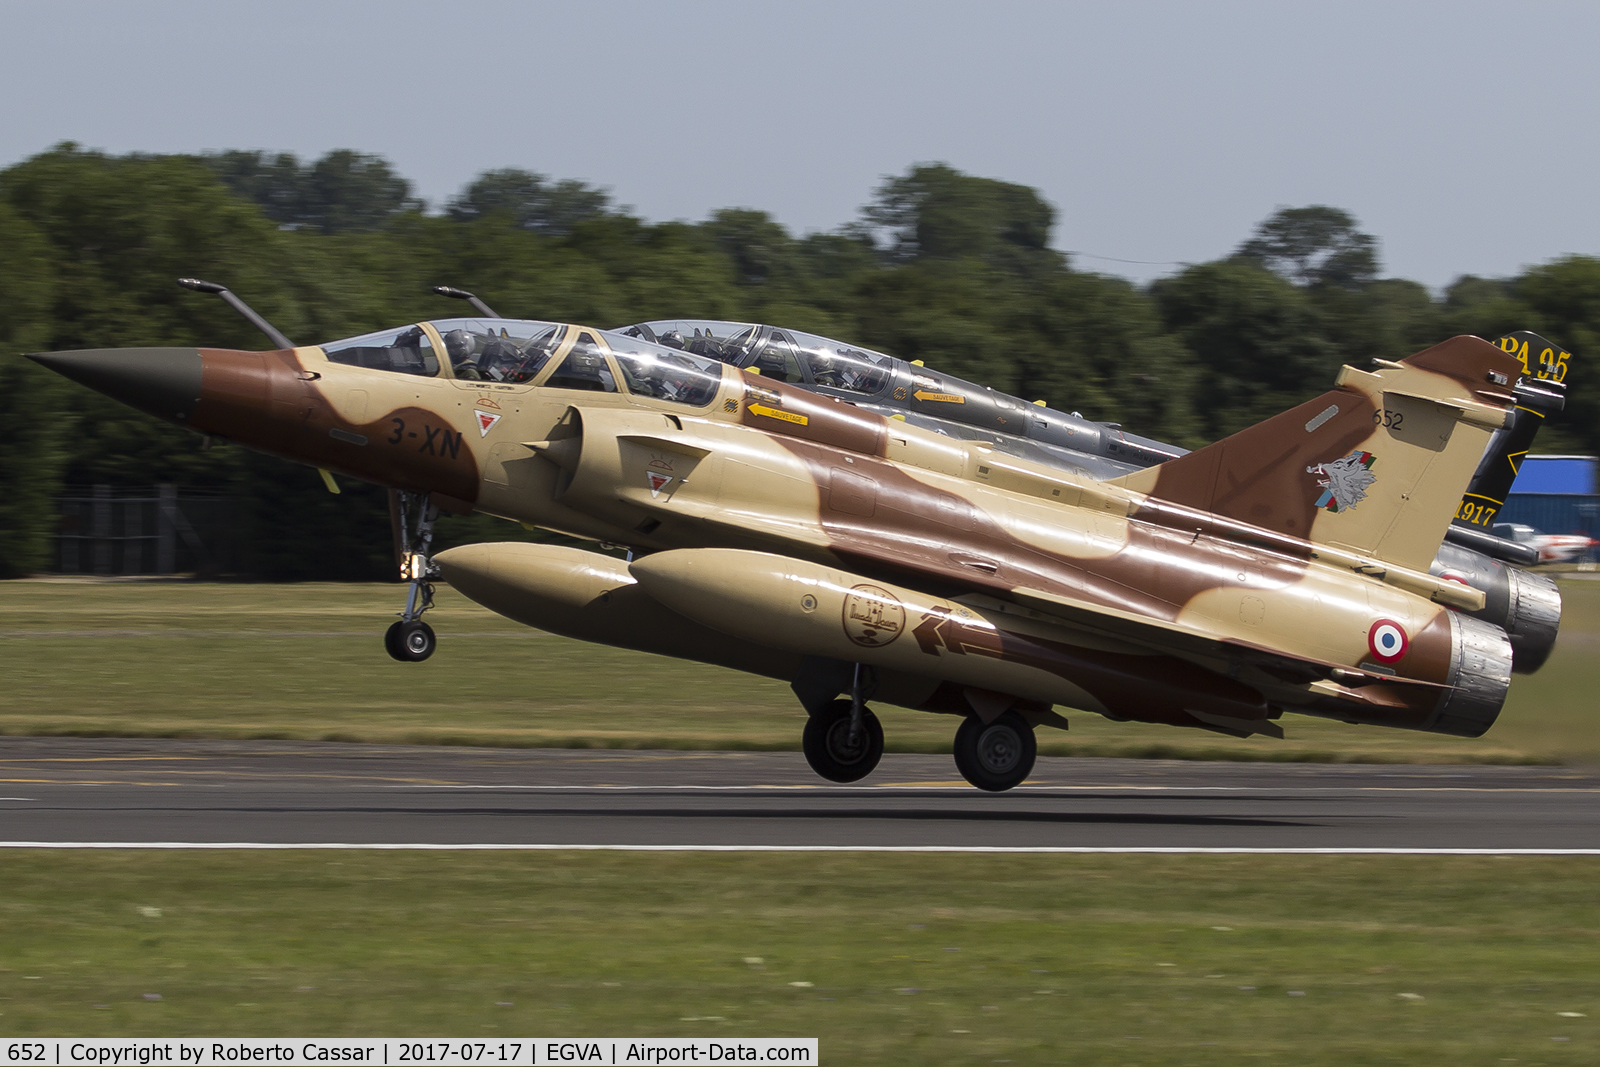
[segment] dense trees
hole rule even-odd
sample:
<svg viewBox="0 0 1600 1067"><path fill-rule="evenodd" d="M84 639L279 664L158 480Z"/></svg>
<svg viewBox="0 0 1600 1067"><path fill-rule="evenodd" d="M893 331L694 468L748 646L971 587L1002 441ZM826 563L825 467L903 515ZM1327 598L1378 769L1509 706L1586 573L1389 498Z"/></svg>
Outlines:
<svg viewBox="0 0 1600 1067"><path fill-rule="evenodd" d="M469 184L463 192L449 203L446 213L458 221L471 221L499 213L516 226L534 232L557 236L568 236L579 223L607 215L611 200L607 193L573 180L563 180L552 184L545 176L519 169L508 168L487 172Z"/></svg>
<svg viewBox="0 0 1600 1067"><path fill-rule="evenodd" d="M914 166L905 176L887 179L863 213L865 221L885 236L884 256L894 262L925 260L979 260L1005 270L1024 273L1061 266L1060 258L1046 247L1054 220L1054 210L1031 188L999 181L969 176L942 164Z"/></svg>
<svg viewBox="0 0 1600 1067"><path fill-rule="evenodd" d="M1600 373L1583 361L1600 340L1600 260L1573 256L1504 280L1462 278L1439 299L1412 281L1380 279L1376 243L1347 213L1320 205L1276 212L1227 259L1192 267L1146 288L1076 269L1049 245L1055 210L1032 189L926 164L884 181L858 220L833 232L795 236L761 210L723 209L700 224L642 222L594 187L514 169L485 173L433 215L383 159L343 150L311 162L257 152L226 152L204 157L108 156L65 144L0 173L0 407L11 433L0 459L0 574L24 573L48 563L54 500L64 485L147 486L156 481L230 490L241 503L236 554L244 571L265 576L351 578L387 575L389 551L382 491L358 485L330 497L313 472L225 445L202 452L197 439L60 380L19 358L27 350L198 343L260 348L265 342L222 303L175 287L174 278L191 274L230 284L295 341L316 342L462 309L427 292L435 283L471 287L503 314L610 325L672 315L775 321L868 345L1187 446L1217 438L1326 387L1339 363L1401 357L1455 333L1535 328L1574 350L1572 407L1540 446L1600 452ZM522 535L508 523L451 519L446 541Z"/></svg>
<svg viewBox="0 0 1600 1067"><path fill-rule="evenodd" d="M0 295L0 420L9 429L7 446L0 449L0 573L23 573L43 567L47 562L54 510L53 503L66 457L66 420L60 415L67 384L13 354L39 348L48 342L51 305L55 287L50 250L45 237L7 204L0 205Z"/></svg>
<svg viewBox="0 0 1600 1067"><path fill-rule="evenodd" d="M230 151L208 155L202 158L232 192L256 203L270 220L287 226L311 228L326 234L377 230L400 211L421 209L422 203L411 195L410 183L393 172L382 158L338 149L315 162L302 165L294 154L282 153L269 157L263 152Z"/></svg>
<svg viewBox="0 0 1600 1067"><path fill-rule="evenodd" d="M1331 207L1315 205L1303 208L1283 208L1259 225L1255 235L1241 246L1237 254L1240 258L1251 259L1301 285L1359 287L1374 280L1378 274L1377 243L1374 238L1357 230L1355 221L1347 212Z"/></svg>
<svg viewBox="0 0 1600 1067"><path fill-rule="evenodd" d="M1201 436L1210 440L1235 432L1304 398L1308 387L1326 388L1342 359L1330 344L1313 299L1280 277L1245 259L1198 265L1150 287L1160 320L1190 353L1196 364L1193 397Z"/></svg>

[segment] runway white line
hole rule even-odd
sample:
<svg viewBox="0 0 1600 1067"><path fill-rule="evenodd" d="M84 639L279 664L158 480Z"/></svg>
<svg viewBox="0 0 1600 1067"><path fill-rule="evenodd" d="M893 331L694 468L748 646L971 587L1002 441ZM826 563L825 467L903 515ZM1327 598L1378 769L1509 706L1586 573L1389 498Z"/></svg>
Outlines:
<svg viewBox="0 0 1600 1067"><path fill-rule="evenodd" d="M597 792L614 793L637 792L743 792L810 791L823 795L936 792L983 797L965 782L958 784L906 784L845 786L825 784L702 785L693 784L619 785L437 784L381 784L372 788L419 791L488 791L537 793L546 794ZM1247 793L1324 795L1331 793L1392 792L1553 793L1600 793L1600 788L1520 786L1495 787L1451 786L1207 786L1107 784L1083 785L1019 786L1007 791L1007 795L1045 797L1104 792ZM75 784L67 780L58 784Z"/></svg>
<svg viewBox="0 0 1600 1067"><path fill-rule="evenodd" d="M236 842L96 842L0 841L0 849L105 850L365 850L388 851L553 851L814 853L818 852L859 853L1074 854L1359 855L1560 856L1600 856L1600 848L1498 848L1347 847L1046 846L937 846L797 845L556 844L534 843L357 843L312 842L298 843Z"/></svg>

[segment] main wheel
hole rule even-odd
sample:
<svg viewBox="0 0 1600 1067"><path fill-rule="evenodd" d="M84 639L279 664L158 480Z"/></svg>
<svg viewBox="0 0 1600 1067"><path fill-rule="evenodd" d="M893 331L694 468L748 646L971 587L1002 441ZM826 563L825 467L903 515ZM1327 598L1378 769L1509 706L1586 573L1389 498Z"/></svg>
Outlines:
<svg viewBox="0 0 1600 1067"><path fill-rule="evenodd" d="M818 775L830 781L844 783L858 781L872 772L880 761L884 748L884 737L881 723L870 709L863 707L860 730L854 746L850 742L851 700L841 699L833 701L826 709L808 718L803 734L803 751L810 766Z"/></svg>
<svg viewBox="0 0 1600 1067"><path fill-rule="evenodd" d="M404 661L404 657L400 645L400 635L405 622L397 620L388 627L383 638L385 650L392 659Z"/></svg>
<svg viewBox="0 0 1600 1067"><path fill-rule="evenodd" d="M399 620L390 626L384 636L385 649L392 658L402 662L420 662L430 657L436 649L436 635L427 622Z"/></svg>
<svg viewBox="0 0 1600 1067"><path fill-rule="evenodd" d="M1037 753L1036 741L1032 727L1016 712L1007 711L986 725L976 716L966 717L956 734L954 745L955 764L962 777L977 788L993 792L1009 790L1024 781L1033 769Z"/></svg>

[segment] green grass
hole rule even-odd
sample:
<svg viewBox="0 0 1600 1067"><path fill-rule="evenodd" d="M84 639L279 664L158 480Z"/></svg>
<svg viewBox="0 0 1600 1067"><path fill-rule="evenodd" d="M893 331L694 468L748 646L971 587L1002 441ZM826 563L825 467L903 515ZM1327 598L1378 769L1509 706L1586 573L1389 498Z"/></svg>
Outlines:
<svg viewBox="0 0 1600 1067"><path fill-rule="evenodd" d="M399 606L404 591L393 585L271 585L134 582L0 582L0 733L317 739L534 746L796 749L803 715L785 684L710 667L587 644L532 631L494 615L443 587L431 620L441 635L440 653L422 665L394 663L381 650L380 635ZM1556 652L1542 673L1516 678L1506 709L1487 737L1475 741L1287 716L1287 741L1245 740L1071 713L1071 732L1040 731L1041 752L1057 754L1336 761L1501 762L1580 762L1600 760L1594 694L1600 679L1600 581L1565 582L1566 618ZM955 725L951 718L881 707L891 751L946 751ZM82 636L74 631L133 630L134 636Z"/></svg>
<svg viewBox="0 0 1600 1067"><path fill-rule="evenodd" d="M1019 1064L1581 1064L1600 1060L1600 910L1594 891L1600 860L1457 857L1028 856L535 853L190 852L7 853L0 897L0 1031L7 1035L817 1036L828 1064L944 1064L1007 1060Z"/></svg>

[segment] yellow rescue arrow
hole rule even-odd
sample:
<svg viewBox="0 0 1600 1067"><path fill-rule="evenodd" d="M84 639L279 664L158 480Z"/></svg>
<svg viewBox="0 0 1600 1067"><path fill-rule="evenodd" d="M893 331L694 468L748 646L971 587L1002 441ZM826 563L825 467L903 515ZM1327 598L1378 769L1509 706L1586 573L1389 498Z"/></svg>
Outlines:
<svg viewBox="0 0 1600 1067"><path fill-rule="evenodd" d="M912 394L916 399L924 401L933 401L949 403L964 403L965 398L961 395L945 393L926 392L922 390L918 390Z"/></svg>
<svg viewBox="0 0 1600 1067"><path fill-rule="evenodd" d="M748 409L752 414L761 415L802 426L807 425L809 420L807 416L770 407L765 405L752 403L748 405Z"/></svg>

